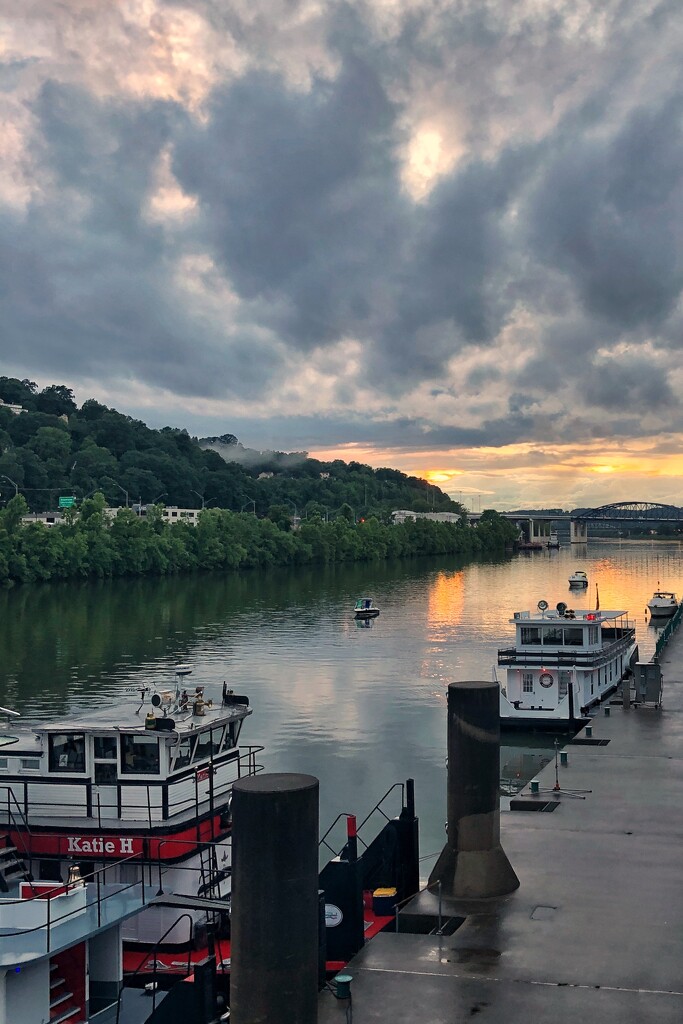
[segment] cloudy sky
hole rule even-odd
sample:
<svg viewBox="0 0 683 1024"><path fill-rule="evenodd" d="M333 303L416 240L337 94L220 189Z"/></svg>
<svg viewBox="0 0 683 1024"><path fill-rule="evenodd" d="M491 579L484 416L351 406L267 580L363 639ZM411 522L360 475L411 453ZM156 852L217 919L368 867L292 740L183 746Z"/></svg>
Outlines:
<svg viewBox="0 0 683 1024"><path fill-rule="evenodd" d="M73 386L77 399L96 398L154 426L185 426L194 434L235 433L244 444L387 465L425 476L475 506L581 505L633 498L682 502L682 408L683 9L679 0L25 0L0 0L0 373Z"/></svg>

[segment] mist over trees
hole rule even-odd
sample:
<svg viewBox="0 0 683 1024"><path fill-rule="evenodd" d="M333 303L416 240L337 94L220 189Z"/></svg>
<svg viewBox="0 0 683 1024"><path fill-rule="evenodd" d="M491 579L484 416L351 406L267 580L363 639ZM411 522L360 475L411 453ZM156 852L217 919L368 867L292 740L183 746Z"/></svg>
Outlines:
<svg viewBox="0 0 683 1024"><path fill-rule="evenodd" d="M342 505L348 504L357 518L373 515L385 520L393 509L403 508L415 511L460 511L461 507L436 486L389 468L377 469L355 462L324 462L306 457L306 453L258 452L243 447L232 434L197 441L185 430L167 426L157 431L90 398L79 409L69 387L54 384L38 392L35 382L0 376L0 399L8 404L21 405L26 411L18 415L0 406L0 500L6 501L17 491L22 493L31 511L56 509L59 496L73 496L79 501L99 489L111 506L162 503L187 508L218 507L238 512L245 506L262 517L271 506L285 504L302 517L316 511L328 518L336 514Z"/></svg>
<svg viewBox="0 0 683 1024"><path fill-rule="evenodd" d="M203 449L186 431L167 427L158 431L89 399L79 410L69 389L57 384L39 391L33 382L0 377L0 399L27 410L19 414L0 406L0 585L62 579L174 574L187 571L232 570L437 555L502 552L513 544L517 529L493 511L485 512L475 530L466 525L464 516L453 524L413 518L400 525L391 525L390 512L398 507L415 511L465 511L434 486L390 468L374 470L358 463L320 462L300 453L290 459L285 453L261 453L252 465L225 461L216 451ZM22 521L29 511L55 509L59 495L77 499L58 525ZM202 509L196 526L183 520L171 524L163 518L163 505ZM240 443L218 438L229 451Z"/></svg>

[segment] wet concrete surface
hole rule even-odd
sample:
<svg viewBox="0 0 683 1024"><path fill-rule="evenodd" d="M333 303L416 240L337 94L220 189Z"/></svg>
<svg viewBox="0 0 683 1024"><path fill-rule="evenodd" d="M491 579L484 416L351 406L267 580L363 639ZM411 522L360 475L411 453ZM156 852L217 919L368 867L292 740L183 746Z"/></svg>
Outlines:
<svg viewBox="0 0 683 1024"><path fill-rule="evenodd" d="M558 803L553 812L510 811L501 813L501 842L520 880L520 889L504 898L481 901L442 900L443 917L464 917L464 923L450 936L383 933L372 940L350 964L347 973L353 977L351 1015L354 1024L479 1020L483 1024L573 1021L598 1022L679 1022L683 1017L683 628L679 630L660 659L664 678L663 708L612 706L609 717L599 708L592 723L592 738L610 740L605 746L567 744L567 766L552 762L537 775L540 793L535 797L527 786L520 797L529 801ZM320 994L319 1024L348 1020L348 1005L328 992ZM435 893L422 893L409 909L416 914L438 914L438 899Z"/></svg>

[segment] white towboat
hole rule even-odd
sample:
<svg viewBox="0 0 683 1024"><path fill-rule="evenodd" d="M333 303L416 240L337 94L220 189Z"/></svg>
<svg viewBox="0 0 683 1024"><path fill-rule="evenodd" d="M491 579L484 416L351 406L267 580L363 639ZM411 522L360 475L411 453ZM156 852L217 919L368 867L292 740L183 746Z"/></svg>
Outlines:
<svg viewBox="0 0 683 1024"><path fill-rule="evenodd" d="M656 590L647 605L652 618L663 618L672 616L676 611L678 607L678 600L675 592Z"/></svg>
<svg viewBox="0 0 683 1024"><path fill-rule="evenodd" d="M539 601L537 612L518 611L510 621L516 628L515 647L498 651L498 665L506 667L506 684L501 686L500 701L501 728L577 729L586 719L589 709L614 692L624 676L631 671L638 654L634 625L627 620L627 612L619 610L573 610L560 601L554 609L549 609L546 601Z"/></svg>
<svg viewBox="0 0 683 1024"><path fill-rule="evenodd" d="M10 877L64 884L75 864L86 881L105 866L109 883L133 884L143 877L168 898L168 903L144 910L123 927L129 949L154 947L159 958L165 945L172 949L198 945L208 919L214 919L217 901L230 896L230 803L233 781L260 771L255 758L263 747L237 747L243 720L251 714L248 698L234 694L225 684L210 698L203 687L181 691L182 677L190 672L189 666L176 666L176 683L165 689L144 686L126 702L80 716L32 726L18 726L13 719L0 739L0 833L11 852L11 874L0 875L0 889L6 889Z"/></svg>
<svg viewBox="0 0 683 1024"><path fill-rule="evenodd" d="M586 572L582 570L577 570L568 577L569 587L576 588L583 588L588 586L588 580Z"/></svg>

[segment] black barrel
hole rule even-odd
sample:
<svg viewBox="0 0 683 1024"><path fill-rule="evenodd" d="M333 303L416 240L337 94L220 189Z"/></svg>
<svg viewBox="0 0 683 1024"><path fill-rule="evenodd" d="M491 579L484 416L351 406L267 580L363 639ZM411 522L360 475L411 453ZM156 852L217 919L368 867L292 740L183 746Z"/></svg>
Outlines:
<svg viewBox="0 0 683 1024"><path fill-rule="evenodd" d="M500 799L499 795L500 751L499 687L497 683L484 681L464 681L450 684L448 690L448 783L447 796L448 840L429 879L430 886L441 881L443 895L468 899L487 898L509 893L518 887L519 881L500 845Z"/></svg>
<svg viewBox="0 0 683 1024"><path fill-rule="evenodd" d="M231 930L231 1024L313 1024L317 1021L319 916L318 875L318 812L319 784L317 778L301 774L264 774L237 781L233 787L233 860Z"/></svg>

